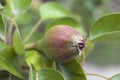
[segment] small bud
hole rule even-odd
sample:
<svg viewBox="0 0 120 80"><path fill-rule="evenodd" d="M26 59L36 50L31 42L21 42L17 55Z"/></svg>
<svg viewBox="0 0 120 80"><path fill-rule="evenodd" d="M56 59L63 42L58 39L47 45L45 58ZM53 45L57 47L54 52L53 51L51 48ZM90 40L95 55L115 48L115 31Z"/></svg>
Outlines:
<svg viewBox="0 0 120 80"><path fill-rule="evenodd" d="M46 32L45 35L41 41L39 46L37 48L43 52L46 57L52 60L59 62L67 62L71 60L76 57L79 53L81 56L81 51L83 50L85 46L85 42L81 35L80 34L80 33L75 30L71 27L66 25L57 25L53 27Z"/></svg>

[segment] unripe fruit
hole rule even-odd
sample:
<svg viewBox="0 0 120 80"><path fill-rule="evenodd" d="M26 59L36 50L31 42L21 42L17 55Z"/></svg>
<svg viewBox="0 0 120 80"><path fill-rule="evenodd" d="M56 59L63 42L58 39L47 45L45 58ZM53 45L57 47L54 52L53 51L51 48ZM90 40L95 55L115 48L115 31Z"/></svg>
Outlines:
<svg viewBox="0 0 120 80"><path fill-rule="evenodd" d="M85 46L85 42L81 35L79 35L81 34L69 26L65 25L57 25L53 27L46 32L44 37L43 38L40 42L40 46L38 42L37 50L38 49L43 52L46 57L52 60L59 62L66 62L71 60L80 53L81 55L81 49L82 51Z"/></svg>

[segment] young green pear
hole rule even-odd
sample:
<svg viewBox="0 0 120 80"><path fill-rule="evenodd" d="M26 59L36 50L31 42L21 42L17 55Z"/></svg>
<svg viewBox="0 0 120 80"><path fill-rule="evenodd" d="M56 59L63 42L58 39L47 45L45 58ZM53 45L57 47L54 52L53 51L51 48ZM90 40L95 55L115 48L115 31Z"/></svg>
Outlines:
<svg viewBox="0 0 120 80"><path fill-rule="evenodd" d="M80 34L80 33L75 30L71 27L66 25L57 25L53 27L48 30L45 34L43 38L39 43L38 41L37 48L37 49L44 53L44 54L48 59L58 62L67 62L75 58L75 55L76 57L79 53L81 55L82 53L80 52L84 49L85 45L85 39L83 39L83 38Z"/></svg>

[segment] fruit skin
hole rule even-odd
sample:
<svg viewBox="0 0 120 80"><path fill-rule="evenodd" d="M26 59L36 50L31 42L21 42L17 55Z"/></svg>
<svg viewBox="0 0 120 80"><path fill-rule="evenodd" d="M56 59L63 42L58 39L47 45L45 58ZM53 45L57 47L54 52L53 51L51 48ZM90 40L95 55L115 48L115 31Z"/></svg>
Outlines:
<svg viewBox="0 0 120 80"><path fill-rule="evenodd" d="M51 60L58 62L67 62L71 60L77 56L84 47L86 45L82 45L80 44L84 44L83 39L79 32L78 32L71 27L66 25L57 25L53 27L46 32L43 38L38 44L37 49L38 49L43 52L45 56Z"/></svg>

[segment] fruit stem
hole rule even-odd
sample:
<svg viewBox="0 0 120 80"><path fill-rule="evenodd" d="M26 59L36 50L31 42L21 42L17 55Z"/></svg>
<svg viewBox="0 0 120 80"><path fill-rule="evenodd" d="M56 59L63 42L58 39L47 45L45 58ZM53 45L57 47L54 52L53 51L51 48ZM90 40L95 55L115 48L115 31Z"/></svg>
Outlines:
<svg viewBox="0 0 120 80"><path fill-rule="evenodd" d="M33 43L25 45L25 50L28 50L35 49L36 45L36 43Z"/></svg>
<svg viewBox="0 0 120 80"><path fill-rule="evenodd" d="M42 19L41 18L31 30L30 32L24 40L24 43L26 43L32 35L42 22L44 20Z"/></svg>
<svg viewBox="0 0 120 80"><path fill-rule="evenodd" d="M105 76L99 74L91 73L84 73L89 76L94 76L102 78L106 80L109 80L109 78Z"/></svg>
<svg viewBox="0 0 120 80"><path fill-rule="evenodd" d="M37 42L25 45L25 50L29 50L34 49L41 51L41 41L42 39ZM36 48L39 47L40 49Z"/></svg>

